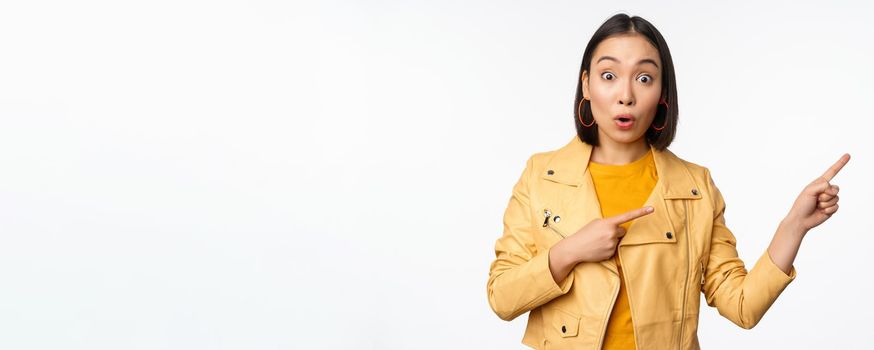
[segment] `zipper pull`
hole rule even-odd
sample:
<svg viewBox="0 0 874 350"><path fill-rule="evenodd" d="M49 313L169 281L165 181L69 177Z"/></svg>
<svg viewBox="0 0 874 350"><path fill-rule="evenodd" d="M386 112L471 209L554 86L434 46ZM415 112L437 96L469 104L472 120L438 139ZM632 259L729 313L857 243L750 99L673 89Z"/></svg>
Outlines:
<svg viewBox="0 0 874 350"><path fill-rule="evenodd" d="M705 284L704 267L703 262L700 263L701 269L701 285L703 285Z"/></svg>
<svg viewBox="0 0 874 350"><path fill-rule="evenodd" d="M551 215L551 211L548 209L544 209L544 215L545 219L542 226L545 227L549 226L548 225L548 222Z"/></svg>

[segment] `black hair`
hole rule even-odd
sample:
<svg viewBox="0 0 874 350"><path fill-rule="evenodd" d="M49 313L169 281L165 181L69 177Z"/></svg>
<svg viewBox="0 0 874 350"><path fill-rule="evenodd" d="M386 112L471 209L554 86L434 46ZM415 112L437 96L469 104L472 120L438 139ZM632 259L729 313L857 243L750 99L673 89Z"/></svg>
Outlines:
<svg viewBox="0 0 874 350"><path fill-rule="evenodd" d="M579 119L585 120L587 125L594 122L589 101L583 105L583 109L578 108L583 97L582 73L588 71L591 80L591 63L595 49L604 40L612 36L635 33L642 35L658 50L662 64L661 97L667 101L668 107L660 104L657 108L657 112L652 125L664 125L664 129L658 131L649 126L644 137L648 144L659 150L665 150L674 139L678 120L678 106L675 74L670 51L661 33L648 21L640 17L620 13L611 17L602 24L593 35L585 49L581 65L580 73L577 77L578 84L574 106L574 121L579 138L584 142L594 146L599 144L597 123L589 127L583 126Z"/></svg>

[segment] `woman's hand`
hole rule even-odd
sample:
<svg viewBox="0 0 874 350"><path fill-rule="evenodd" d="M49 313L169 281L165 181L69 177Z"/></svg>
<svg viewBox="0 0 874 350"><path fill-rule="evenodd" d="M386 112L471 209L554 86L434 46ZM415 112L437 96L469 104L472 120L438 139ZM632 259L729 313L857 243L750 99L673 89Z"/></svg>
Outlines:
<svg viewBox="0 0 874 350"><path fill-rule="evenodd" d="M821 224L838 210L838 195L839 187L830 183L832 179L850 159L850 154L845 154L821 176L805 187L794 203L784 222L797 228L802 234L806 234L809 230Z"/></svg>
<svg viewBox="0 0 874 350"><path fill-rule="evenodd" d="M768 253L775 265L788 275L791 273L792 267L803 238L809 230L821 224L838 210L838 186L829 183L833 178L850 159L849 154L845 154L821 176L805 187L794 203L789 213L779 226L768 249Z"/></svg>
<svg viewBox="0 0 874 350"><path fill-rule="evenodd" d="M630 221L654 212L654 207L643 207L610 217L593 220L574 233L555 244L550 250L549 257L549 268L556 283L561 283L577 264L583 262L598 262L611 258L614 254L619 241L626 233L626 229L620 225Z"/></svg>
<svg viewBox="0 0 874 350"><path fill-rule="evenodd" d="M622 224L652 213L653 207L643 207L610 217L593 220L568 237L559 242L566 251L572 261L577 263L582 262L598 262L611 258L615 253L619 240L627 233Z"/></svg>

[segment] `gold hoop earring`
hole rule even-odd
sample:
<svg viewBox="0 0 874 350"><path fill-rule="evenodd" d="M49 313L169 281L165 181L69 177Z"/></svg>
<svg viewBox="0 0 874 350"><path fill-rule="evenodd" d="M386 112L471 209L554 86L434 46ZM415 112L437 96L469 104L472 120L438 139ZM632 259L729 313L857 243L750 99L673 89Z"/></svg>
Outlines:
<svg viewBox="0 0 874 350"><path fill-rule="evenodd" d="M580 104L578 106L578 118L581 124L585 127L590 127L595 124L595 122L594 118L591 119L593 119L591 123L587 125L587 124L584 123L582 117L582 113L581 109L583 105L586 100L584 99L583 98L580 102Z"/></svg>
<svg viewBox="0 0 874 350"><path fill-rule="evenodd" d="M655 127L655 126L651 124L651 127L657 131L662 131L666 126L668 120L667 119L667 111L669 107L669 106L666 100L662 99L659 101L659 105L664 105L666 113L665 114L665 120L662 126L660 127Z"/></svg>

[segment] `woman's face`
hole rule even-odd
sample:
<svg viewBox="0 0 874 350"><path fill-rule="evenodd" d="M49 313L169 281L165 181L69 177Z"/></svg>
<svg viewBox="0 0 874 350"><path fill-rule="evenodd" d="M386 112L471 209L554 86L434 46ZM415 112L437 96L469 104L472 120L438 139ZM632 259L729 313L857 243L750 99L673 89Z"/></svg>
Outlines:
<svg viewBox="0 0 874 350"><path fill-rule="evenodd" d="M624 34L607 38L596 47L590 67L592 73L584 72L582 77L584 98L590 100L591 110L599 130L599 138L602 142L609 141L616 143L629 143L638 142L645 134L656 114L662 86L661 63L658 51L646 38L639 34Z"/></svg>

